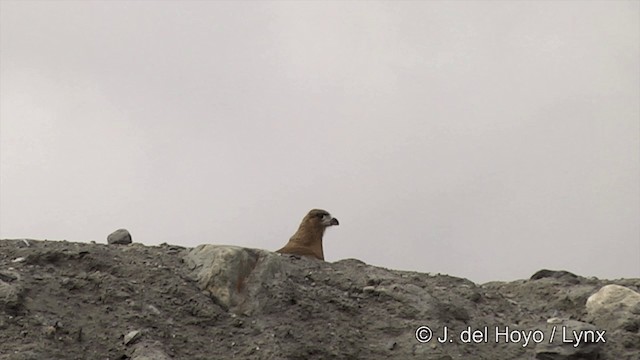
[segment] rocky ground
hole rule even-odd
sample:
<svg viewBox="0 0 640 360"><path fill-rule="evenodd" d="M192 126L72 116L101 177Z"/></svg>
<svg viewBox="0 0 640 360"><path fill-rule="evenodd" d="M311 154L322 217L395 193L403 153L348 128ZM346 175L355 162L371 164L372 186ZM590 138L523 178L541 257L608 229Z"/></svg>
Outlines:
<svg viewBox="0 0 640 360"><path fill-rule="evenodd" d="M389 270L350 259L332 263L277 254L261 250L211 245L188 248L170 245L157 246L78 243L62 241L0 240L0 360L11 359L359 359L640 359L640 279L604 280L585 278L561 271L540 271L527 280L475 284L465 279L448 276ZM434 335L429 342L419 342L429 336L428 326ZM449 337L442 340L445 327Z"/></svg>

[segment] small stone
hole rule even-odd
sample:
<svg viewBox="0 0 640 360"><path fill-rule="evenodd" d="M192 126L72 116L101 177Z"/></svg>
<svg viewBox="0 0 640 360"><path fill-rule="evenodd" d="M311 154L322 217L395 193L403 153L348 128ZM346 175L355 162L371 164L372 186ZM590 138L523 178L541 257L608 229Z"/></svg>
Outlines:
<svg viewBox="0 0 640 360"><path fill-rule="evenodd" d="M56 327L54 326L47 326L43 328L43 333L46 337L51 338L53 337L56 331Z"/></svg>
<svg viewBox="0 0 640 360"><path fill-rule="evenodd" d="M479 302L482 298L482 295L478 292L474 292L469 296L469 300L475 303Z"/></svg>
<svg viewBox="0 0 640 360"><path fill-rule="evenodd" d="M547 319L547 323L550 324L558 324L563 322L563 319L556 317L551 318Z"/></svg>
<svg viewBox="0 0 640 360"><path fill-rule="evenodd" d="M155 306L151 305L148 305L147 308L153 313L157 315L161 314L160 313L160 309L159 311Z"/></svg>
<svg viewBox="0 0 640 360"><path fill-rule="evenodd" d="M368 293L374 292L375 290L375 286L366 286L363 288L363 292Z"/></svg>
<svg viewBox="0 0 640 360"><path fill-rule="evenodd" d="M137 330L130 332L124 336L124 345L127 345L132 344L141 337L141 332Z"/></svg>
<svg viewBox="0 0 640 360"><path fill-rule="evenodd" d="M128 230L124 229L119 229L108 235L107 240L108 244L114 244L125 245L130 244L132 243L132 239L131 235Z"/></svg>
<svg viewBox="0 0 640 360"><path fill-rule="evenodd" d="M16 274L9 272L0 272L0 281L7 282L12 282L18 279L18 277ZM11 268L8 270L12 270Z"/></svg>

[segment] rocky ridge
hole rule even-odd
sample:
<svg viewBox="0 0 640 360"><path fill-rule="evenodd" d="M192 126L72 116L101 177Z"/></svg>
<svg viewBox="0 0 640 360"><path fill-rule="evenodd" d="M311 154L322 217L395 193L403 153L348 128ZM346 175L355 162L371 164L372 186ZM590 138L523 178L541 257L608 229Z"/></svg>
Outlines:
<svg viewBox="0 0 640 360"><path fill-rule="evenodd" d="M640 279L603 280L578 276L565 271L542 270L526 280L480 284L450 276L391 270L370 265L354 259L326 262L272 253L264 250L217 245L201 245L192 249L172 245L148 246L116 242L105 244L26 240L0 240L0 359L161 359L541 359L640 359Z"/></svg>

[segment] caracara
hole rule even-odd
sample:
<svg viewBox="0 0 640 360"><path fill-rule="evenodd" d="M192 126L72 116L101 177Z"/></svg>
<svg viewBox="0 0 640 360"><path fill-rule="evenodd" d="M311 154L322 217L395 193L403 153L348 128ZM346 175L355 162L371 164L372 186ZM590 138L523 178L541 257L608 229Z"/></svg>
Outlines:
<svg viewBox="0 0 640 360"><path fill-rule="evenodd" d="M314 257L324 261L323 247L322 242L324 232L327 227L339 224L338 220L330 215L327 211L318 209L313 209L304 217L298 229L285 246L276 251L280 253Z"/></svg>

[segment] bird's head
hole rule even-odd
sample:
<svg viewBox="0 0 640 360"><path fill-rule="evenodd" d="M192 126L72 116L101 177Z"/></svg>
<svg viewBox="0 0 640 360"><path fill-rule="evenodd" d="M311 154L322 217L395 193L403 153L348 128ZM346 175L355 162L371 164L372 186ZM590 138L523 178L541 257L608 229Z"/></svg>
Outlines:
<svg viewBox="0 0 640 360"><path fill-rule="evenodd" d="M303 220L303 223L311 224L318 227L325 228L331 226L339 225L339 221L335 218L331 216L329 212L319 209L313 209L307 214Z"/></svg>

